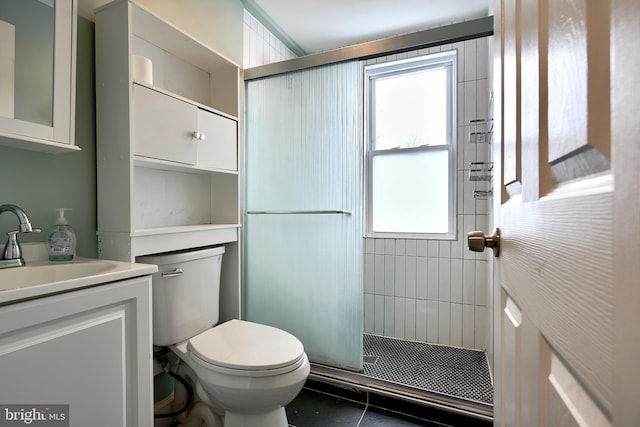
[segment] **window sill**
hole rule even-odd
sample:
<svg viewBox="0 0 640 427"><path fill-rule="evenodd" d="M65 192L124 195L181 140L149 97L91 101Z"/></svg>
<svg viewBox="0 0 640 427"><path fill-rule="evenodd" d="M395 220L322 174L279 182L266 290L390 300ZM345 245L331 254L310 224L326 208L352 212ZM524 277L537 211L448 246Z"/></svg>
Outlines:
<svg viewBox="0 0 640 427"><path fill-rule="evenodd" d="M423 233L410 233L388 232L366 232L363 237L366 238L391 239L425 240L432 240L453 241L457 240L457 233L453 232L454 233L431 234Z"/></svg>

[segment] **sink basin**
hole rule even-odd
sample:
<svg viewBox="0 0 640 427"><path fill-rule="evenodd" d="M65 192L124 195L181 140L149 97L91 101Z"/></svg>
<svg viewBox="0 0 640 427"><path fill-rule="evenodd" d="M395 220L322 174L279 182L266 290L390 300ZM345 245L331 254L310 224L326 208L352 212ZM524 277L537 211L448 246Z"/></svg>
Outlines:
<svg viewBox="0 0 640 427"><path fill-rule="evenodd" d="M26 266L0 269L0 305L11 303L19 300L36 298L55 293L66 292L85 287L93 286L138 276L151 274L157 271L157 267L153 265L140 264L108 260L86 259L79 258L71 262L58 262L40 261L28 262Z"/></svg>
<svg viewBox="0 0 640 427"><path fill-rule="evenodd" d="M111 261L98 260L100 261L80 261L60 263L38 262L34 263L30 263L26 266L9 268L0 270L0 290L38 285L76 279L88 276L92 276L103 273L117 266Z"/></svg>

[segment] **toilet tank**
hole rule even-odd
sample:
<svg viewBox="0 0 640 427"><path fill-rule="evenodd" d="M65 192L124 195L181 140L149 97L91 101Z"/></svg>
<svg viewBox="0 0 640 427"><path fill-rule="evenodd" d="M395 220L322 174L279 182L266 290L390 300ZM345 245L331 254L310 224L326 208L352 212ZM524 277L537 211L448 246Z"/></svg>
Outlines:
<svg viewBox="0 0 640 427"><path fill-rule="evenodd" d="M137 257L136 262L158 265L158 272L153 274L152 283L153 344L160 346L175 344L192 337L215 325L219 319L219 297L221 264L225 246L211 248L176 252L166 254Z"/></svg>

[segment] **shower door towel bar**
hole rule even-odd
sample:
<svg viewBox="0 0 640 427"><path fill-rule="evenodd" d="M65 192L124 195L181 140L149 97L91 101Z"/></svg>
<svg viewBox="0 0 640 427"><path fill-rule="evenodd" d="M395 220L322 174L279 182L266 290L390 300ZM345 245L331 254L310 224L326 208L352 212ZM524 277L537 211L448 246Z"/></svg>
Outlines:
<svg viewBox="0 0 640 427"><path fill-rule="evenodd" d="M353 214L350 211L342 210L284 210L282 211L247 211L247 214L253 214L258 215L267 214L271 215L272 214L279 215L302 214L340 214L349 215Z"/></svg>

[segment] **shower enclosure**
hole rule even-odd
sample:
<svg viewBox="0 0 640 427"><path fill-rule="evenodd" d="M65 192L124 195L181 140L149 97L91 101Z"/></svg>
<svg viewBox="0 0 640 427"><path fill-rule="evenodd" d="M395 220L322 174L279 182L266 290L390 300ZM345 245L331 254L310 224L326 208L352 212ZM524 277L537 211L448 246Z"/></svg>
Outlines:
<svg viewBox="0 0 640 427"><path fill-rule="evenodd" d="M362 369L362 194L361 96L362 86L362 70L359 62L346 62L249 81L246 88L246 191L244 227L244 311L246 319L274 326L289 331L301 340L311 361L353 370Z"/></svg>
<svg viewBox="0 0 640 427"><path fill-rule="evenodd" d="M360 183L363 179L360 106L337 103L336 95L346 100L348 92L329 85L306 94L298 86L297 79L322 80L313 71L320 71L321 67L273 76L272 70L247 73L246 192L244 234L244 311L248 319L276 325L302 337L317 375L338 375L351 383L374 384L394 393L398 392L396 376L403 368L395 366L395 373L381 372L384 360L376 348L389 355L421 355L417 362L429 378L419 378L415 366L404 369L416 384L408 384L419 400L438 388L446 379L467 390L451 392L459 398L482 402L480 406L462 404L462 408L490 417L492 385L488 370L481 373L483 384L474 384L481 374L463 363L458 372L468 380L455 382L456 375L440 368L463 360L472 360L485 367L491 359L492 324L491 287L492 266L489 255L469 253L466 247L466 232L478 229L491 229L491 199L485 183L468 180L470 163L487 160L488 141L469 141L473 120L490 117L490 78L491 38L485 33L476 37L387 57L379 53L370 62L399 59L404 55L420 55L454 49L458 56L457 156L457 239L451 241L365 238L360 224L335 241L331 250L322 250L316 239L323 240L329 236L304 233L345 226L351 218L361 222L358 204L343 204L327 197L323 190L313 190L308 177L295 177L294 171L308 171L335 193L352 200L362 201ZM356 183L344 176L332 183L333 173L312 153L302 153L302 141L310 140L303 149L316 150L338 137L328 117L343 126L354 125L348 144L326 147L327 151L338 149L351 151L337 156L356 165L352 171ZM324 357L330 342L343 339L346 333L354 347L348 360ZM360 289L347 288L339 277L327 270L327 264L331 270L351 265L349 284ZM360 91L363 64L355 63L356 75L345 76ZM329 258L347 247L354 258L344 264L335 264L347 258ZM346 303L343 315L324 307L326 297L332 305ZM299 113L298 109L325 111L315 118ZM427 353L445 358L428 357L437 366L431 370L424 361ZM329 203L313 203L313 196L319 194ZM362 103L362 93L353 92L354 100ZM390 378L381 383L371 379L377 376ZM325 368L325 365L345 367L349 370ZM455 356L448 357L444 349L452 349ZM329 260L323 267L314 260ZM325 136L310 137L311 130ZM375 282L380 279L386 284L380 288ZM320 314L309 325L305 321ZM482 193L490 197L473 198Z"/></svg>

